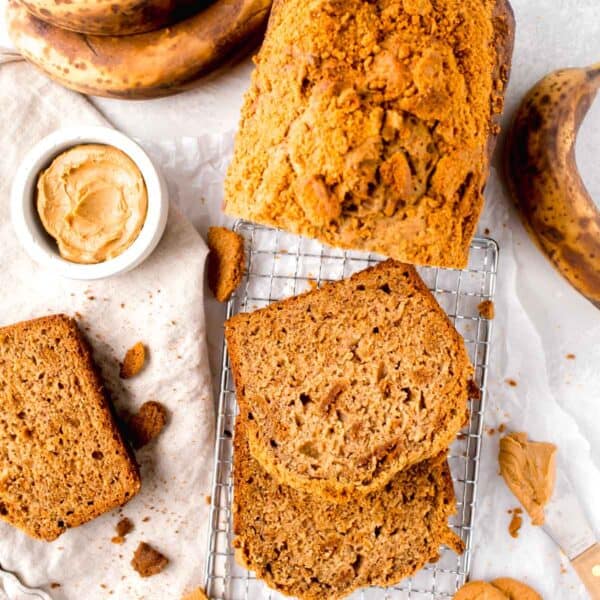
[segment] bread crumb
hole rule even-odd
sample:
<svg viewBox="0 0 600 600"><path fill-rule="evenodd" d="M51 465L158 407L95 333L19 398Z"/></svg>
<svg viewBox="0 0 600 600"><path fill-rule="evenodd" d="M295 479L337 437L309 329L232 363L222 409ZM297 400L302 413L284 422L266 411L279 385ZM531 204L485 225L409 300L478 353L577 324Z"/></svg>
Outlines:
<svg viewBox="0 0 600 600"><path fill-rule="evenodd" d="M505 381L506 383L512 387L517 387L517 381L511 378L507 378Z"/></svg>
<svg viewBox="0 0 600 600"><path fill-rule="evenodd" d="M133 530L134 526L132 521L128 517L124 517L117 523L116 528L117 535L124 537Z"/></svg>
<svg viewBox="0 0 600 600"><path fill-rule="evenodd" d="M61 587L61 584L57 582L54 582L50 583L50 588L52 589L56 589Z"/></svg>
<svg viewBox="0 0 600 600"><path fill-rule="evenodd" d="M163 571L168 564L169 560L163 555L145 542L140 542L140 543L134 553L131 563L132 567L138 572L140 576L146 578L157 574Z"/></svg>
<svg viewBox="0 0 600 600"><path fill-rule="evenodd" d="M568 353L566 356L567 359L570 360L574 360L576 357L576 355L572 353Z"/></svg>
<svg viewBox="0 0 600 600"><path fill-rule="evenodd" d="M508 512L513 515L509 524L508 528L510 535L514 538L518 538L520 529L522 525L523 520L521 516L522 512L522 508L516 508Z"/></svg>
<svg viewBox="0 0 600 600"><path fill-rule="evenodd" d="M493 436L496 432L495 428L488 428L487 431L488 435Z"/></svg>
<svg viewBox="0 0 600 600"><path fill-rule="evenodd" d="M190 592L186 593L182 596L182 600L208 600L208 597L202 588L197 588Z"/></svg>
<svg viewBox="0 0 600 600"><path fill-rule="evenodd" d="M143 517L142 522L146 522L150 521L150 517L148 516L144 517L144 519Z"/></svg>
<svg viewBox="0 0 600 600"><path fill-rule="evenodd" d="M210 505L212 503L212 499L211 495L206 495L205 497L205 501L207 505Z"/></svg>
<svg viewBox="0 0 600 600"><path fill-rule="evenodd" d="M111 538L111 542L114 544L122 545L125 541L125 538L122 536L115 536Z"/></svg>
<svg viewBox="0 0 600 600"><path fill-rule="evenodd" d="M468 396L470 399L479 400L481 399L481 390L477 384L474 380L470 379L468 382Z"/></svg>
<svg viewBox="0 0 600 600"><path fill-rule="evenodd" d="M501 433L502 433L506 430L506 426L505 424L501 424L498 428L498 432Z"/></svg>
<svg viewBox="0 0 600 600"><path fill-rule="evenodd" d="M312 278L309 278L308 280L308 284L311 289L313 290L318 288L318 284L316 280Z"/></svg>
<svg viewBox="0 0 600 600"><path fill-rule="evenodd" d="M478 304L478 309L479 315L483 318L490 320L494 319L495 315L495 306L492 300L485 300Z"/></svg>
<svg viewBox="0 0 600 600"><path fill-rule="evenodd" d="M156 401L149 401L144 403L136 414L125 417L125 427L127 435L132 445L135 449L139 449L146 445L154 439L160 434L166 423L167 419L167 410L162 404Z"/></svg>
<svg viewBox="0 0 600 600"><path fill-rule="evenodd" d="M484 230L484 233L486 236L490 234L490 229L486 227Z"/></svg>
<svg viewBox="0 0 600 600"><path fill-rule="evenodd" d="M245 255L244 250L244 238L235 232L223 227L209 227L207 241L210 251L207 264L208 284L216 299L221 302L227 302L240 283L244 272Z"/></svg>
<svg viewBox="0 0 600 600"><path fill-rule="evenodd" d="M120 378L127 379L133 377L141 371L146 361L146 349L142 342L138 342L127 351L120 369Z"/></svg>

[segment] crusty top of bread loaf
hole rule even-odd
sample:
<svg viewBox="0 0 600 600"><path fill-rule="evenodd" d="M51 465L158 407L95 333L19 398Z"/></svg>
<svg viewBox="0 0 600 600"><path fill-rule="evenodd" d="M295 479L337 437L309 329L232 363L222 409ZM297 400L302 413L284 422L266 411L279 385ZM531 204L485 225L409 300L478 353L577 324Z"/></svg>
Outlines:
<svg viewBox="0 0 600 600"><path fill-rule="evenodd" d="M139 491L140 483L137 467L116 427L93 364L89 347L82 338L74 320L64 315L55 315L0 328L0 517L34 537L50 541L57 537L68 528L79 525L128 501Z"/></svg>
<svg viewBox="0 0 600 600"><path fill-rule="evenodd" d="M229 214L320 239L333 246L374 251L408 263L458 267L466 266L469 246L482 208L484 186L510 66L514 23L506 0L277 0L274 6L265 41L258 55L250 89L246 95L233 158L225 183L225 210Z"/></svg>
<svg viewBox="0 0 600 600"><path fill-rule="evenodd" d="M254 457L275 477L294 486L342 501L354 492L366 493L382 487L398 471L430 457L447 448L466 420L468 391L472 370L464 343L413 267L390 260L308 293L269 305L258 311L236 315L226 322L225 331L240 410L249 421L249 440Z"/></svg>
<svg viewBox="0 0 600 600"><path fill-rule="evenodd" d="M280 485L262 469L249 453L244 423L238 420L235 433L234 474L234 544L237 560L278 591L303 599L332 600L346 596L358 587L392 585L411 575L438 557L440 544L446 544L458 552L462 551L462 543L448 526L448 517L455 512L455 499L448 466L444 456L421 463L396 475L382 491L358 498L344 504L333 504L284 485Z"/></svg>

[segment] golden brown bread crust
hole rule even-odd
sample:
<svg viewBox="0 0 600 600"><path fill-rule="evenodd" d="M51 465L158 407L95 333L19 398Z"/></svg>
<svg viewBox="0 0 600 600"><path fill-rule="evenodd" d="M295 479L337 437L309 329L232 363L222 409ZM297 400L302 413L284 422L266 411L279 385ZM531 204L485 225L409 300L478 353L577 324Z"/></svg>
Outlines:
<svg viewBox="0 0 600 600"><path fill-rule="evenodd" d="M438 454L449 445L467 419L467 401L472 368L462 340L412 266L389 260L345 279L250 313L241 313L226 321L225 332L240 411L249 420L248 434L252 455L279 481L341 503L356 493L368 493L382 488L398 471Z"/></svg>
<svg viewBox="0 0 600 600"><path fill-rule="evenodd" d="M239 234L229 229L222 227L210 227L208 231L207 243L210 250L207 262L208 284L216 299L220 302L227 302L243 278L245 263L244 238Z"/></svg>
<svg viewBox="0 0 600 600"><path fill-rule="evenodd" d="M86 34L97 35L128 35L150 31L175 22L185 17L194 4L202 4L196 0L111 0L71 0L67 2L59 0L20 0L30 13L44 21L60 28Z"/></svg>
<svg viewBox="0 0 600 600"><path fill-rule="evenodd" d="M51 542L68 528L77 526L127 502L139 491L140 481L137 466L116 425L91 357L91 352L73 320L63 315L55 315L0 328L0 517L34 537Z"/></svg>
<svg viewBox="0 0 600 600"><path fill-rule="evenodd" d="M250 455L246 438L246 423L237 418L234 442L234 491L233 510L234 546L237 560L277 591L303 599L332 600L346 596L361 586L391 586L422 568L426 563L437 559L440 545L445 544L458 552L462 552L462 542L448 526L448 519L455 511L455 497L447 462L444 455L412 467L394 477L382 491L355 499L345 504L334 504L284 485L278 485Z"/></svg>
<svg viewBox="0 0 600 600"><path fill-rule="evenodd" d="M14 44L24 57L44 71L48 76L65 86L86 94L134 99L139 99L170 95L188 88L200 78L230 58L240 48L262 34L271 6L271 0L217 0L196 14L170 27L147 33L128 36L91 36L63 30L37 19L15 0L9 0L7 12L8 31Z"/></svg>
<svg viewBox="0 0 600 600"><path fill-rule="evenodd" d="M264 44L256 59L257 67L245 101L233 159L225 182L225 209L228 214L314 237L332 246L373 251L410 263L457 267L466 266L469 245L482 207L484 188L510 63L513 23L507 3L490 0L378 0L374 2L327 0L307 3L300 0L279 0L273 10Z"/></svg>

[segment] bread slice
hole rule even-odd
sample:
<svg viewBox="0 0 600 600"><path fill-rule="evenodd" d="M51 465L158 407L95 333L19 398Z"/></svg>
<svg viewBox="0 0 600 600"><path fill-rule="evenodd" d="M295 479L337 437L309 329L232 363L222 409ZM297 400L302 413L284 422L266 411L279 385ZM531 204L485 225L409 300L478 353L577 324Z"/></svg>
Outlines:
<svg viewBox="0 0 600 600"><path fill-rule="evenodd" d="M77 526L130 500L140 489L140 480L136 464L117 429L92 361L90 350L79 331L74 320L64 315L55 315L0 328L0 517L33 537L49 541L54 540L68 528Z"/></svg>
<svg viewBox="0 0 600 600"><path fill-rule="evenodd" d="M241 412L249 422L249 441L253 455L267 471L283 483L341 501L356 492L367 493L381 488L399 471L433 456L447 448L467 419L468 384L473 372L464 343L413 267L389 259L350 277L299 296L280 301L255 312L238 314L226 322L225 333Z"/></svg>
<svg viewBox="0 0 600 600"><path fill-rule="evenodd" d="M255 573L274 589L301 599L330 600L343 597L362 586L390 586L420 570L425 564L438 558L440 545L444 544L461 553L463 548L462 542L448 526L448 519L455 511L455 497L447 462L443 455L415 466L396 475L382 491L357 498L343 504L333 504L311 495L277 483L252 457L248 448L245 423L238 418L234 441L234 495L233 510L234 546L238 562Z"/></svg>
<svg viewBox="0 0 600 600"><path fill-rule="evenodd" d="M232 161L225 182L225 213L298 233L337 247L374 251L405 262L461 268L467 265L468 251L483 204L483 189L487 178L510 68L514 35L514 20L508 0L348 0L344 2L293 0L275 0L265 41L258 55L250 89L246 95Z"/></svg>

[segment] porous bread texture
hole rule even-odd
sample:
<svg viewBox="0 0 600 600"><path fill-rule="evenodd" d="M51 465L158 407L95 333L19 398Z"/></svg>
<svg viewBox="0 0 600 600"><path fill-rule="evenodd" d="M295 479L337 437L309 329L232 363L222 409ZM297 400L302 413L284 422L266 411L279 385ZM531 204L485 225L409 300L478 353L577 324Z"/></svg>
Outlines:
<svg viewBox="0 0 600 600"><path fill-rule="evenodd" d="M412 266L389 260L347 278L250 313L241 313L226 321L225 332L240 411L248 421L248 437L253 456L280 482L342 502L356 492L367 493L382 488L398 471L433 456L446 449L466 421L469 383L473 371L462 339Z"/></svg>
<svg viewBox="0 0 600 600"><path fill-rule="evenodd" d="M129 501L141 488L137 466L117 428L92 361L90 350L81 335L74 320L64 315L55 315L0 328L0 517L33 537L49 541L54 540L68 528L80 525Z"/></svg>
<svg viewBox="0 0 600 600"><path fill-rule="evenodd" d="M209 286L216 299L221 302L226 302L231 296L240 283L243 276L245 260L244 239L241 235L229 229L222 227L209 227L207 241L210 251L208 258L208 280Z"/></svg>
<svg viewBox="0 0 600 600"><path fill-rule="evenodd" d="M225 182L225 213L309 236L333 246L374 251L405 262L462 268L467 265L468 249L482 208L483 194L510 67L514 29L513 15L507 0L275 0L265 41L255 60L256 66L244 103L232 161Z"/></svg>
<svg viewBox="0 0 600 600"><path fill-rule="evenodd" d="M308 600L332 600L346 596L359 587L392 585L416 572L428 562L438 559L440 545L445 544L460 553L463 548L462 542L448 526L448 519L455 511L455 497L447 461L443 455L415 466L396 475L381 491L357 498L343 504L330 503L314 496L277 483L250 455L246 437L246 423L238 418L234 441L234 488L233 519L235 556L240 564L253 571L271 587L285 594Z"/></svg>

